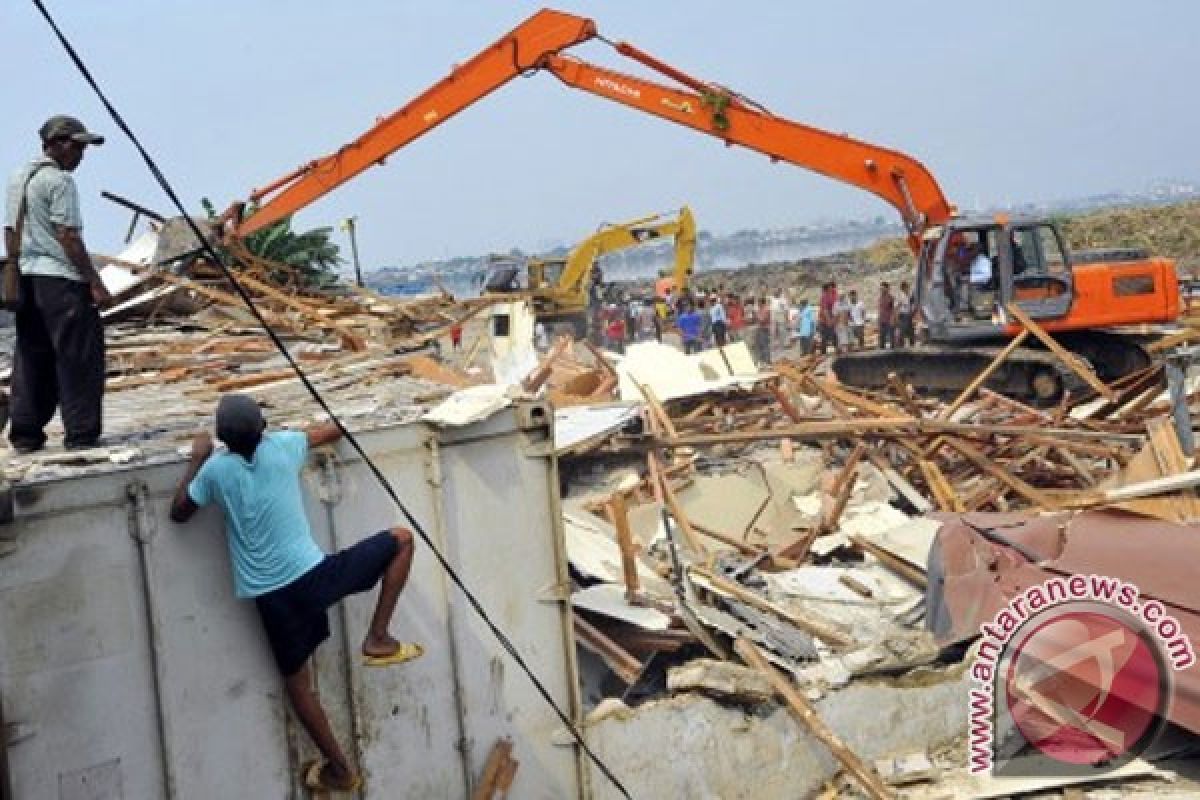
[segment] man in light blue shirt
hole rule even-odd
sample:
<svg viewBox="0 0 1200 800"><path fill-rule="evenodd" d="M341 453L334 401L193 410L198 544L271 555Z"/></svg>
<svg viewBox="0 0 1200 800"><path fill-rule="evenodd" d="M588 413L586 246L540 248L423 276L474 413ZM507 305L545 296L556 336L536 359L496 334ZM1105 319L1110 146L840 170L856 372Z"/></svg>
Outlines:
<svg viewBox="0 0 1200 800"><path fill-rule="evenodd" d="M712 295L709 312L713 337L717 347L723 347L727 344L728 328L728 322L726 310L723 304L723 297L719 292Z"/></svg>
<svg viewBox="0 0 1200 800"><path fill-rule="evenodd" d="M812 351L816 325L816 307L808 303L808 299L801 299L797 320L797 334L800 341L802 355L809 355Z"/></svg>
<svg viewBox="0 0 1200 800"><path fill-rule="evenodd" d="M366 666L390 666L422 655L421 645L400 643L389 634L391 617L410 570L414 549L411 531L398 527L383 531L327 557L313 539L305 512L299 479L310 448L335 442L341 431L330 423L301 432L281 431L268 433L259 407L250 396L234 394L221 397L216 414L217 435L229 449L214 456L212 438L205 432L194 438L190 463L173 499L170 515L175 522L185 522L202 506L215 503L223 511L237 597L254 599L293 708L325 759L305 765L303 783L312 791L353 791L362 782L333 737L328 720L313 689L309 657L330 632L326 610L349 594L366 591L380 583L379 597L361 649Z"/></svg>

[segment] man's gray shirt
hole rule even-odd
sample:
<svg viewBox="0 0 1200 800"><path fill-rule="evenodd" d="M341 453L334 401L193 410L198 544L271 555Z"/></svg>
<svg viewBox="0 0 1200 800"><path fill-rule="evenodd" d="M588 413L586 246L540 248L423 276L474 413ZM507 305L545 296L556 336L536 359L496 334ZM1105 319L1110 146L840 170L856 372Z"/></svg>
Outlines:
<svg viewBox="0 0 1200 800"><path fill-rule="evenodd" d="M50 158L42 157L21 168L11 176L8 184L5 226L15 229L21 193L33 169L38 169L28 183L26 208L19 264L21 274L66 278L80 282L84 282L77 269L69 261L56 235L56 225L83 230L77 187L70 173L63 170Z"/></svg>

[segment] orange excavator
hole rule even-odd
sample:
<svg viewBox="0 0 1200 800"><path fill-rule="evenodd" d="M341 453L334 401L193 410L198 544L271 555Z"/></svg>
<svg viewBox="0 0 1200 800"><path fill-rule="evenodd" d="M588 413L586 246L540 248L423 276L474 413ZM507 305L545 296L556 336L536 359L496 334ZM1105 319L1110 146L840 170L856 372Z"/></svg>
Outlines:
<svg viewBox="0 0 1200 800"><path fill-rule="evenodd" d="M883 385L891 372L926 390L954 390L967 384L991 360L999 346L1022 329L1004 310L1014 302L1069 349L1084 357L1103 380L1111 380L1146 366L1150 359L1133 338L1113 328L1174 321L1180 308L1174 263L1134 251L1071 254L1053 222L1033 217L960 218L929 171L918 161L903 153L782 118L750 99L719 84L694 78L628 43L612 43L600 36L593 20L552 10L541 10L338 151L304 165L231 206L223 216L232 233L244 236L303 208L520 75L547 72L568 86L717 138L729 146L741 146L869 191L893 206L904 220L908 242L917 257L916 301L929 337L923 346L840 356L833 366L841 381L862 386ZM1057 398L1073 377L1048 352L1018 347L989 379L988 385L1006 393L1046 401ZM593 39L610 44L618 53L670 80L666 85L580 60L564 51ZM253 214L243 215L247 202L257 207Z"/></svg>

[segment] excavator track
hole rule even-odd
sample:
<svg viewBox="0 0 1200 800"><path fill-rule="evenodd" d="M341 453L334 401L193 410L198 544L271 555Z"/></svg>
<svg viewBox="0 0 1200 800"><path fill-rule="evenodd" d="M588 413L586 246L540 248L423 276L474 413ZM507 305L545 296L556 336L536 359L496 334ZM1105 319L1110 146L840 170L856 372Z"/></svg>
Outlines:
<svg viewBox="0 0 1200 800"><path fill-rule="evenodd" d="M971 347L936 345L843 354L834 359L833 370L840 382L861 388L878 389L887 386L889 374L895 374L921 392L944 395L957 394L991 363L1005 345L1000 343ZM1047 350L1023 346L1011 353L984 385L1004 395L1040 406L1056 403L1067 389L1074 394L1089 390L1087 384ZM1097 331L1070 333L1056 338L1067 348L1084 359L1104 382L1109 382L1150 365L1152 359L1137 342L1125 336Z"/></svg>

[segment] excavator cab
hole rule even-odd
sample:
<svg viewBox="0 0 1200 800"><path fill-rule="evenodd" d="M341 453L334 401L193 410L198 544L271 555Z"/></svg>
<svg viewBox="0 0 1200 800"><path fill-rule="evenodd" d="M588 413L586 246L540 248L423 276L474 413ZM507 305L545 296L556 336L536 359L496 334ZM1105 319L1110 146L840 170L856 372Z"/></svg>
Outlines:
<svg viewBox="0 0 1200 800"><path fill-rule="evenodd" d="M1002 215L994 218L958 219L930 228L922 239L917 280L918 303L931 341L945 343L978 341L1001 338L1009 327L1004 308L1013 301L1035 320L1054 320L1066 316L1071 309L1074 287L1070 256L1054 223L1034 218L1011 219Z"/></svg>

